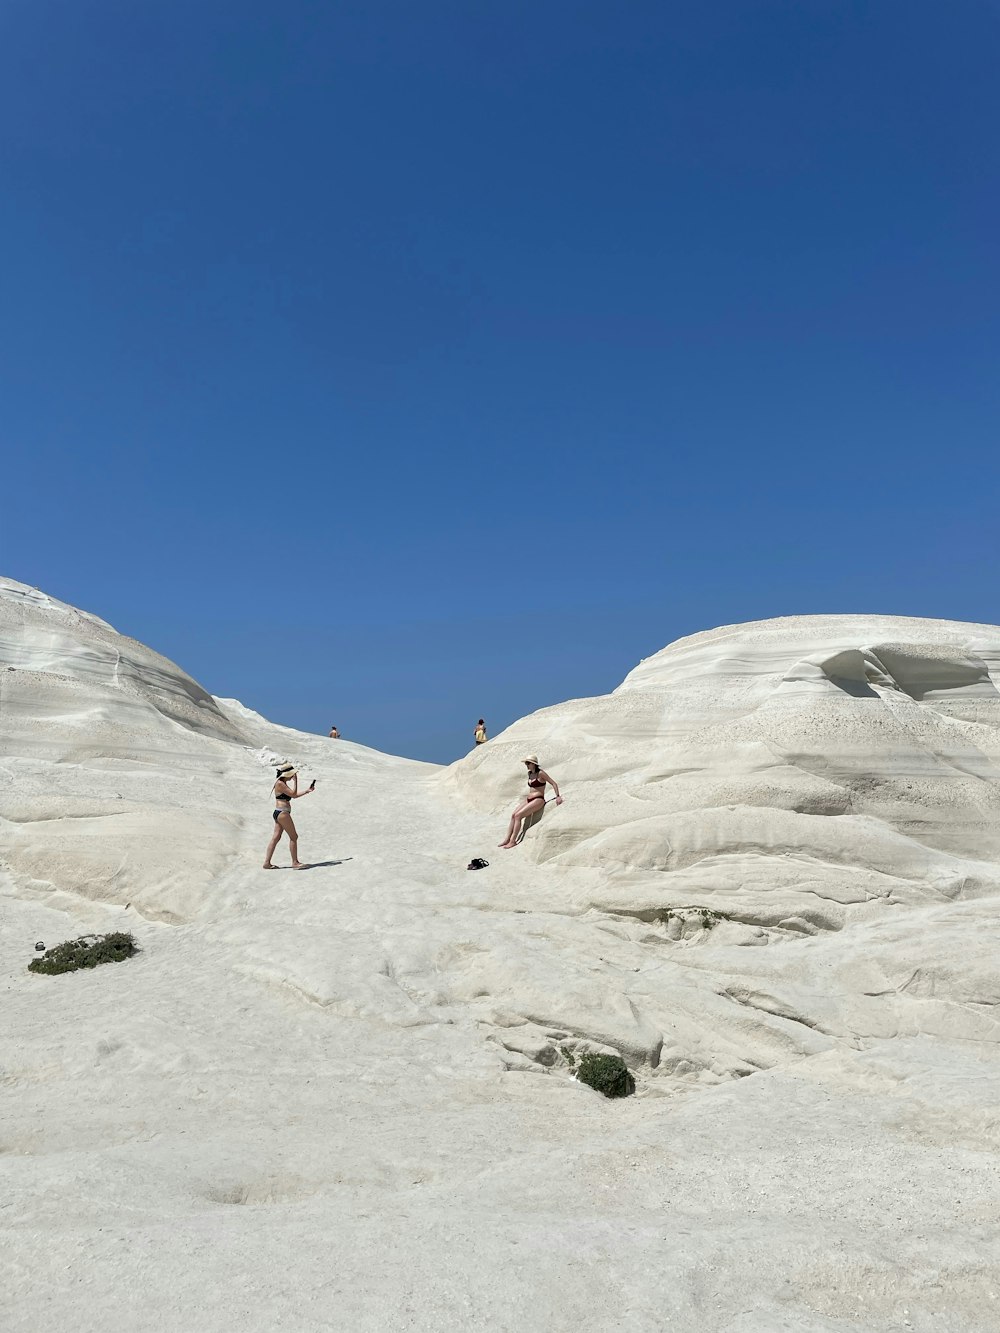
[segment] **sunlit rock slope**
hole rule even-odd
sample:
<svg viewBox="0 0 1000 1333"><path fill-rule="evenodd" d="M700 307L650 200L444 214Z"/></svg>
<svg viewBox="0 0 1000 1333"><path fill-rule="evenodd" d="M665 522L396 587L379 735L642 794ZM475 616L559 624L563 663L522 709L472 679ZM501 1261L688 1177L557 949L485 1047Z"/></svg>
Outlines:
<svg viewBox="0 0 1000 1333"><path fill-rule="evenodd" d="M692 893L734 916L804 930L843 925L860 905L968 899L996 889L1000 836L1000 700L995 681L1000 668L1000 631L991 626L888 617L810 616L728 627L681 640L639 665L610 696L561 704L526 718L454 768L447 778L470 804L502 810L510 767L522 752L536 751L572 792L572 803L544 821L531 841L535 860L561 866L598 866L607 872L606 901L645 913Z"/></svg>
<svg viewBox="0 0 1000 1333"><path fill-rule="evenodd" d="M219 1328L328 1327L322 1272L333 1261L343 1322L353 1327L603 1329L618 1325L708 1333L916 1328L979 1333L992 1293L1000 1183L980 1166L1000 1145L998 1061L1000 631L996 627L876 616L794 617L695 634L640 664L612 694L536 712L447 770L292 731L208 693L176 666L102 622L23 585L0 579L0 956L6 980L0 1071L17 1096L2 1128L7 1253L14 1261L3 1326L36 1329L41 1289L50 1322L96 1330L107 1304L81 1316L78 1287L130 1294L130 1329ZM39 979L24 969L34 941L112 927L133 929L143 950L135 960L85 976ZM309 872L262 872L275 757L294 759L318 789L294 806ZM513 852L495 847L525 783L521 756L536 751L566 796ZM574 1060L587 1049L620 1052L635 1072L639 1095L614 1110L571 1079Z"/></svg>

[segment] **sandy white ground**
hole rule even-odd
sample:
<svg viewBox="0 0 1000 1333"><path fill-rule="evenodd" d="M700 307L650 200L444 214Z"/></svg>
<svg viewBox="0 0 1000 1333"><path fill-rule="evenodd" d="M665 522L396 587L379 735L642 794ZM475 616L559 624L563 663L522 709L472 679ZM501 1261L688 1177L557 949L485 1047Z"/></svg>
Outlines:
<svg viewBox="0 0 1000 1333"><path fill-rule="evenodd" d="M0 1049L0 1327L153 1330L487 1329L872 1330L1000 1330L998 782L1000 628L881 617L810 617L728 628L684 640L638 667L612 696L544 709L446 771L284 729L206 693L171 663L86 615L8 580L1 584L0 737L0 961L4 983ZM311 871L262 873L273 757L294 757L320 785L294 808ZM120 926L136 932L143 954L125 964L50 980L25 971L34 943ZM533 749L567 795L515 853L496 850ZM638 1096L610 1103L571 1080L564 1051L620 1050L636 1072ZM486 872L464 870L474 854L492 861Z"/></svg>

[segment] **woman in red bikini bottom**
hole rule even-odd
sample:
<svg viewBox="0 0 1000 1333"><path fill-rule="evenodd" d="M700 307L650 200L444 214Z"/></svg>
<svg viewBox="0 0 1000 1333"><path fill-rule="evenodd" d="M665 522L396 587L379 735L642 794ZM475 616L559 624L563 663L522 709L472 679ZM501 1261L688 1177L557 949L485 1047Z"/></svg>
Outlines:
<svg viewBox="0 0 1000 1333"><path fill-rule="evenodd" d="M543 809L545 804L545 786L550 782L555 793L556 804L561 804L562 800L557 783L539 767L537 756L531 754L522 761L527 767L528 793L523 802L518 805L511 816L506 839L499 846L505 849L511 849L517 846L532 817Z"/></svg>

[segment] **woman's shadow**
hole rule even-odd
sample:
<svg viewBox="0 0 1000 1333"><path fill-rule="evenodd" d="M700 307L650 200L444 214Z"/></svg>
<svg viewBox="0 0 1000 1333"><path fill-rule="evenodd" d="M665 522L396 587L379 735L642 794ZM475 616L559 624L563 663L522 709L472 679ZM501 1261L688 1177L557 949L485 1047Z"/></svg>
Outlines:
<svg viewBox="0 0 1000 1333"><path fill-rule="evenodd" d="M343 864L348 861L353 860L351 856L339 859L335 859L309 863L305 863L298 869L311 869L336 866ZM296 867L286 866L275 866L274 869L293 869Z"/></svg>

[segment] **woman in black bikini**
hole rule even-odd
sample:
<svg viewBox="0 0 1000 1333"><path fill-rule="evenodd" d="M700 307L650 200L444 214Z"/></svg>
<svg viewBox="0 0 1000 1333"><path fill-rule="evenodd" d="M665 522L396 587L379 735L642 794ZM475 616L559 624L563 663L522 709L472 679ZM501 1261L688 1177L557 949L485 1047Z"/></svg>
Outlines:
<svg viewBox="0 0 1000 1333"><path fill-rule="evenodd" d="M275 807L273 811L274 831L266 852L263 869L277 869L270 860L284 832L288 834L293 868L306 868L298 861L297 840L297 832L291 816L291 800L310 794L315 789L315 780L305 792L298 792L297 770L290 764L285 764L277 768L277 777L272 789L275 795Z"/></svg>
<svg viewBox="0 0 1000 1333"><path fill-rule="evenodd" d="M524 801L516 808L511 817L506 838L499 846L505 849L511 849L517 845L531 818L542 810L545 804L545 785L550 782L553 787L556 803L561 804L562 800L557 783L539 767L537 756L531 755L523 760L528 769L528 794Z"/></svg>

